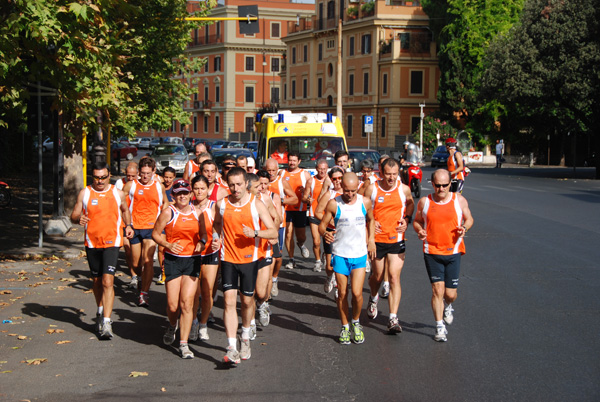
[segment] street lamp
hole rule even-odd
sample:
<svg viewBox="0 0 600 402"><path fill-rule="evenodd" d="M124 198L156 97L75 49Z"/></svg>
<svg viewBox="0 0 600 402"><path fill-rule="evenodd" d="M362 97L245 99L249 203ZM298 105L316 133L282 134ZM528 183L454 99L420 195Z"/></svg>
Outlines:
<svg viewBox="0 0 600 402"><path fill-rule="evenodd" d="M420 137L419 144L420 154L421 160L423 157L423 124L424 114L423 110L425 106L425 102L419 104L420 110Z"/></svg>
<svg viewBox="0 0 600 402"><path fill-rule="evenodd" d="M548 133L547 137L548 143L548 155L547 164L549 167L550 157L550 136Z"/></svg>

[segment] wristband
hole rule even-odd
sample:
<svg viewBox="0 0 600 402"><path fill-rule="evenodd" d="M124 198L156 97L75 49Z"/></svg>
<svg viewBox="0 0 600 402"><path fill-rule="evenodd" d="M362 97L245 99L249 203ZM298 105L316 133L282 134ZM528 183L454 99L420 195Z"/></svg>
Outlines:
<svg viewBox="0 0 600 402"><path fill-rule="evenodd" d="M206 240L202 239L200 239L200 242L204 245L206 245Z"/></svg>
<svg viewBox="0 0 600 402"><path fill-rule="evenodd" d="M215 241L219 239L220 236L217 234L219 233L213 232L212 237L214 241L215 239Z"/></svg>
<svg viewBox="0 0 600 402"><path fill-rule="evenodd" d="M407 224L410 224L412 221L412 216L405 216L404 218L407 222Z"/></svg>

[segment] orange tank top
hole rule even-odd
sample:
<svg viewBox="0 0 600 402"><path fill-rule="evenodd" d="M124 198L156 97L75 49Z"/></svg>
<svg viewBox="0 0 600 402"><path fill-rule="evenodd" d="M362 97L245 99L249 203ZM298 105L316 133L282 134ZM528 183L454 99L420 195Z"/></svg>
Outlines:
<svg viewBox="0 0 600 402"><path fill-rule="evenodd" d="M318 205L318 198L321 192L325 180L325 176L323 179L319 179L315 176L313 176L311 186L311 194L312 202L310 206L309 213L309 217L314 217L314 213Z"/></svg>
<svg viewBox="0 0 600 402"><path fill-rule="evenodd" d="M251 194L244 205L236 206L229 201L229 197L225 197L218 205L219 210L223 220L221 260L235 264L244 264L259 260L259 254L260 238L249 238L244 235L242 226L246 226L253 230L260 230L260 223L257 209L255 204L256 198Z"/></svg>
<svg viewBox="0 0 600 402"><path fill-rule="evenodd" d="M83 204L84 213L88 216L90 220L85 227L85 243L87 248L101 248L120 247L123 245L122 232L122 220L120 208L121 200L117 189L114 185L110 185L105 191L101 192L94 190L91 186L87 186L84 191Z"/></svg>
<svg viewBox="0 0 600 402"><path fill-rule="evenodd" d="M423 249L426 254L442 255L465 254L466 251L463 239L457 234L457 229L463 222L462 210L459 203L457 194L452 193L450 199L444 203L439 203L434 201L431 194L426 198L422 213L427 234L427 236L423 243Z"/></svg>
<svg viewBox="0 0 600 402"><path fill-rule="evenodd" d="M259 259L265 258L267 257L271 257L272 253L272 248L270 243L268 239L260 239ZM271 193L271 192L266 194L258 193L257 198L267 206L269 202L272 202ZM266 230L267 228L261 220L260 225L260 230ZM266 198L269 198L269 200L262 201Z"/></svg>
<svg viewBox="0 0 600 402"><path fill-rule="evenodd" d="M285 227L286 218L285 211L285 206L283 205L283 201L285 197L285 193L283 188L282 177L278 175L274 181L270 182L269 189L270 192L278 194L280 196L281 204L281 215L282 221L280 225L280 229L281 228Z"/></svg>
<svg viewBox="0 0 600 402"><path fill-rule="evenodd" d="M136 229L152 229L161 211L163 203L163 193L161 183L157 180L153 180L146 185L141 184L137 179L132 183L129 193L131 201L129 208L131 213L133 226Z"/></svg>
<svg viewBox="0 0 600 402"><path fill-rule="evenodd" d="M188 174L188 177L192 177L192 176L194 173L199 171L200 167L194 160L189 160L185 168Z"/></svg>
<svg viewBox="0 0 600 402"><path fill-rule="evenodd" d="M194 252L196 245L200 240L199 231L198 216L194 207L190 205L190 211L186 213L181 212L172 205L168 207L171 211L172 217L165 227L164 231L165 231L167 242L171 243L178 241L183 248L182 253L176 254L165 248L165 253L181 257L189 257L201 254Z"/></svg>
<svg viewBox="0 0 600 402"><path fill-rule="evenodd" d="M282 175L282 179L288 182L290 186L298 198L298 202L294 205L286 205L285 207L286 211L306 211L308 206L301 201L306 183L306 177L304 169L300 169L294 173L284 170Z"/></svg>
<svg viewBox="0 0 600 402"><path fill-rule="evenodd" d="M400 182L397 182L393 189L387 191L382 189L377 181L373 187L373 191L371 195L371 199L373 207L374 218L380 225L381 233L375 233L375 242L380 243L395 243L404 240L404 233L398 233L396 229L406 210L406 198Z"/></svg>
<svg viewBox="0 0 600 402"><path fill-rule="evenodd" d="M451 172L458 168L457 155L458 154L462 156L463 155L458 153L460 152L455 152L453 155L448 157L447 162L447 166L449 171ZM464 171L460 172L452 175L452 179L463 180L464 182ZM464 167L464 163L463 161L463 165Z"/></svg>
<svg viewBox="0 0 600 402"><path fill-rule="evenodd" d="M202 253L203 256L209 255L214 253L216 251L212 251L212 241L213 225L214 217L212 213L212 207L215 202L210 200L202 212L204 227L206 232L207 240L205 247Z"/></svg>

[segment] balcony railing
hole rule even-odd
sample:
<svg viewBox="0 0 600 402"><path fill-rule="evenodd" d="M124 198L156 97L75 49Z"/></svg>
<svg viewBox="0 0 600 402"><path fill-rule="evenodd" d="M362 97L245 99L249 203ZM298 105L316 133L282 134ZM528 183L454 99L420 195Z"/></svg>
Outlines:
<svg viewBox="0 0 600 402"><path fill-rule="evenodd" d="M307 17L299 19L298 23L297 23L293 21L288 21L288 34L302 32L306 31L310 31L313 29L312 20L311 18Z"/></svg>
<svg viewBox="0 0 600 402"><path fill-rule="evenodd" d="M190 111L210 111L212 107L213 103L212 101L208 100L197 100L195 101L191 101L191 106Z"/></svg>
<svg viewBox="0 0 600 402"><path fill-rule="evenodd" d="M222 34L216 35L218 34L212 34L214 35L204 36L192 37L192 40L188 43L188 47L192 47L203 46L212 44L223 43L224 41L223 36Z"/></svg>

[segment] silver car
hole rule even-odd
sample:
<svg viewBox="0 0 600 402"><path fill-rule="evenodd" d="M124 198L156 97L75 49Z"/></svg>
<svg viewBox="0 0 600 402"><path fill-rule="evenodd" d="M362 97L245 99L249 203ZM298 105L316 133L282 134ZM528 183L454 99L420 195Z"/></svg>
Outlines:
<svg viewBox="0 0 600 402"><path fill-rule="evenodd" d="M151 156L156 162L156 169L161 174L165 167L170 166L175 170L177 174L183 174L186 165L189 160L188 153L183 145L161 144L155 147L151 155Z"/></svg>

